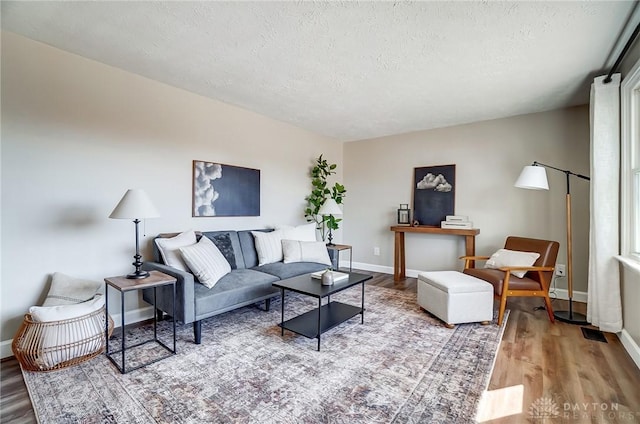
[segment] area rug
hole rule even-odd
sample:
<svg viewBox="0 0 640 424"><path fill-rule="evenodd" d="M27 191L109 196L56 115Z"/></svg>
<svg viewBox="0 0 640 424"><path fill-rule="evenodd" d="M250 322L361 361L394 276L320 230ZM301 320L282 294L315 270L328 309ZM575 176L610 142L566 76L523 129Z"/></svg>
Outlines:
<svg viewBox="0 0 640 424"><path fill-rule="evenodd" d="M40 423L464 423L473 422L481 395L487 386L504 328L496 325L464 324L451 329L416 305L416 294L378 287L366 287L364 325L357 316L322 335L321 352L316 351L317 341L288 332L282 338L280 328L280 300L274 301L268 313L255 304L202 321L202 345L194 345L191 325L178 326L178 354L124 375L120 374L104 355L68 369L48 373L22 372ZM318 302L298 294L288 294L285 301L287 319L312 308ZM356 305L360 304L360 289L353 288L331 298ZM127 337L127 344L149 336L150 326L134 328ZM170 339L171 322L162 321L158 332L166 340ZM145 356L160 353L140 348L131 355Z"/></svg>

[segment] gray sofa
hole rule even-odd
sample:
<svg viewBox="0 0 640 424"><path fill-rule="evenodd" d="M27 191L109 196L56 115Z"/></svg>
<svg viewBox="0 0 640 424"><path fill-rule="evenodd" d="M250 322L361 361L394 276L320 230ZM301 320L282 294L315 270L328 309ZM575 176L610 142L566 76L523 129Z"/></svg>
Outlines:
<svg viewBox="0 0 640 424"><path fill-rule="evenodd" d="M280 291L272 286L273 282L304 274L326 269L328 265L312 262L283 263L279 262L258 266L258 258L251 230L200 232L197 237L205 236L212 240L231 264L232 271L221 279L210 289L199 283L193 274L164 265L158 247L153 243L153 261L144 263L142 268L146 270L157 270L176 278L176 320L184 324L193 323L195 344L201 344L201 320L248 305L265 300L265 309L269 310L271 298L279 295ZM157 288L157 307L159 316L172 310L172 291L170 287ZM153 289L145 289L142 298L149 303L153 303ZM270 230L252 230L256 231L272 231Z"/></svg>

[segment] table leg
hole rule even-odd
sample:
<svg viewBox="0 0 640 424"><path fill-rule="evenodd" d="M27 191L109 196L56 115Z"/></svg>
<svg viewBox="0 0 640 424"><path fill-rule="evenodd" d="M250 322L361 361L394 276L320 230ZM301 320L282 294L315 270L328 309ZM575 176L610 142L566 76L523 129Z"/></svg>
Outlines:
<svg viewBox="0 0 640 424"><path fill-rule="evenodd" d="M284 311L285 297L285 293L284 288L281 288L281 336L284 336Z"/></svg>
<svg viewBox="0 0 640 424"><path fill-rule="evenodd" d="M475 236L471 235L467 235L466 237L465 235L465 255L468 256L475 256ZM475 265L475 261L469 261L469 267L474 269Z"/></svg>
<svg viewBox="0 0 640 424"><path fill-rule="evenodd" d="M108 285L105 281L105 331L106 351L106 355L108 358L109 354L109 316L108 295Z"/></svg>
<svg viewBox="0 0 640 424"><path fill-rule="evenodd" d="M317 345L317 350L320 351L321 337L321 307L322 305L321 298L319 298L318 313L318 319L317 336L318 340Z"/></svg>
<svg viewBox="0 0 640 424"><path fill-rule="evenodd" d="M172 285L173 291L173 297L172 308L173 316L172 314L173 324L173 352L175 355L176 351L176 299L176 284L175 281Z"/></svg>
<svg viewBox="0 0 640 424"><path fill-rule="evenodd" d="M395 232L394 260L394 280L398 281L402 280L406 278L405 249L404 232Z"/></svg>
<svg viewBox="0 0 640 424"><path fill-rule="evenodd" d="M157 342L157 314L154 313L153 326L153 330L154 338ZM154 311L156 310L157 306L157 287L153 287L153 303Z"/></svg>
<svg viewBox="0 0 640 424"><path fill-rule="evenodd" d="M352 263L353 255L352 248L349 249L350 253L350 263L349 272L352 272Z"/></svg>
<svg viewBox="0 0 640 424"><path fill-rule="evenodd" d="M124 292L121 292L121 331L122 339L121 343L122 357L122 368L121 373L124 374L126 373L125 360L125 303Z"/></svg>
<svg viewBox="0 0 640 424"><path fill-rule="evenodd" d="M360 284L362 284L362 294L361 313L361 324L365 323L364 322L364 309L365 291L365 283L364 281Z"/></svg>

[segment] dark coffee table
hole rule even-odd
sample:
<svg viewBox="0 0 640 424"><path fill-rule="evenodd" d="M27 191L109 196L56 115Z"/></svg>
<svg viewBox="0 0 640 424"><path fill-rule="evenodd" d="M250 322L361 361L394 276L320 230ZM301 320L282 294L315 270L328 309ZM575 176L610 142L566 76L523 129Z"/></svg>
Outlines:
<svg viewBox="0 0 640 424"><path fill-rule="evenodd" d="M322 285L320 279L314 279L308 274L273 283L274 287L281 288L281 324L281 336L286 329L309 338L317 338L318 342L317 348L320 352L321 334L359 314L361 315L361 323L364 323L364 290L366 281L370 280L373 276L357 273L349 273L349 279L329 286ZM286 290L313 297L318 299L318 307L284 322L285 308L285 294ZM355 306L330 300L330 296L334 294L357 285L361 284L362 295L361 306ZM326 297L328 302L323 306L321 300Z"/></svg>

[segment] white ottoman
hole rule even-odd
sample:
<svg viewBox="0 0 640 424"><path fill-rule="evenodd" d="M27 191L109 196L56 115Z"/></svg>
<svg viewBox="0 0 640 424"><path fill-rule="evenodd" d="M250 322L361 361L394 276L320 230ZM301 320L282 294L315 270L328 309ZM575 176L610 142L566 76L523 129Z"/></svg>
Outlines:
<svg viewBox="0 0 640 424"><path fill-rule="evenodd" d="M454 324L476 322L487 324L493 320L493 304L494 292L493 287L490 283L456 271L435 271L418 273L417 290L417 302L420 306L446 323L448 327L452 328Z"/></svg>

